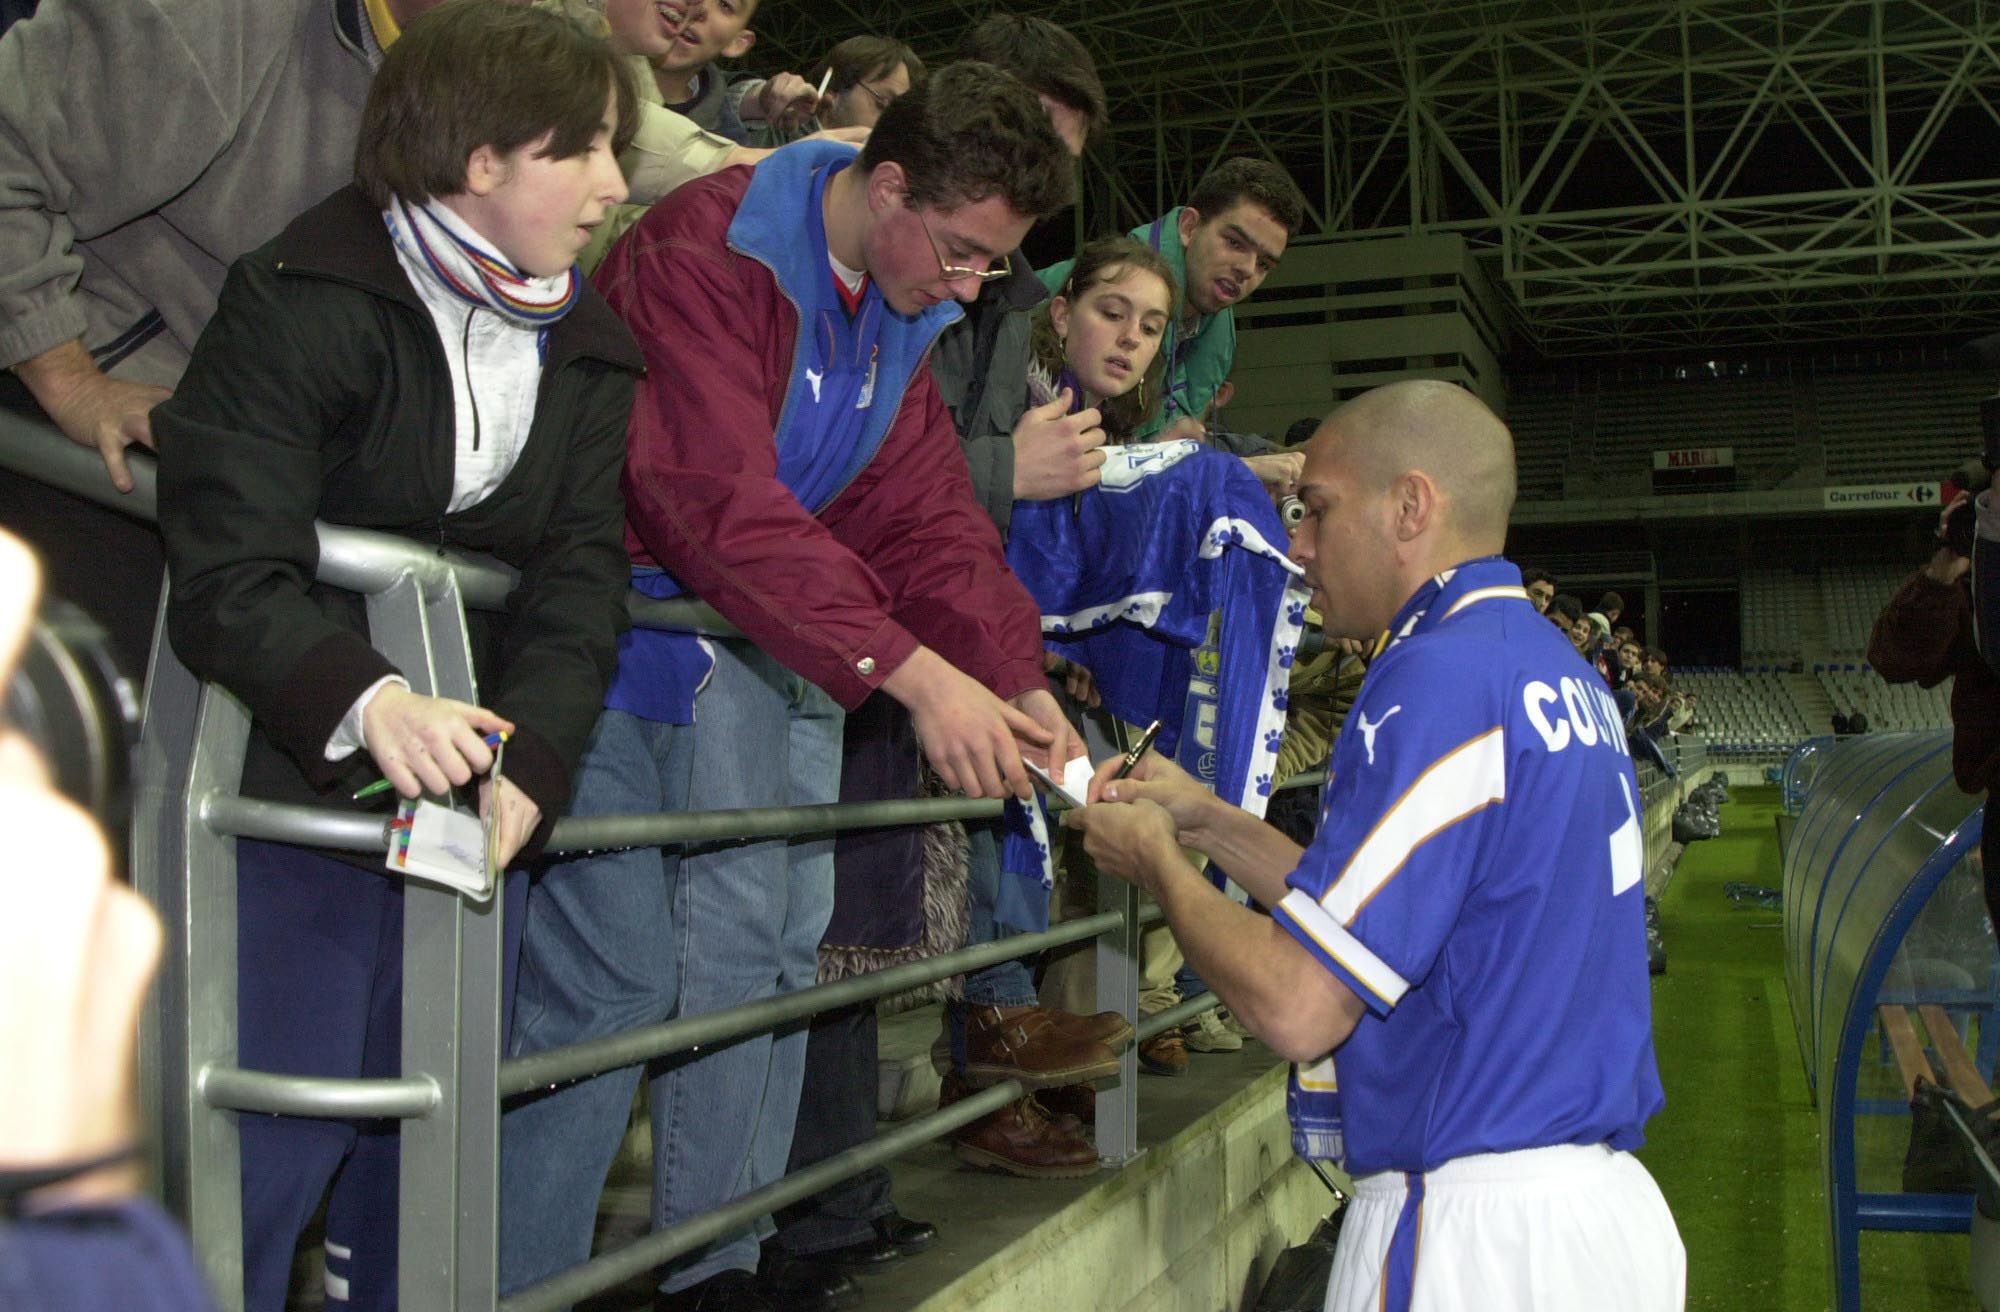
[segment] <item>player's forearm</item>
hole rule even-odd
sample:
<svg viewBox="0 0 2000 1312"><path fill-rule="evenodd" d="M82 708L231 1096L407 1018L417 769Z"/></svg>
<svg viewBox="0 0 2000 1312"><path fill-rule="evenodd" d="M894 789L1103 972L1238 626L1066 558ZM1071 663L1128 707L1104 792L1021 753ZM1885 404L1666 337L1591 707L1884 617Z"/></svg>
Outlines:
<svg viewBox="0 0 2000 1312"><path fill-rule="evenodd" d="M1261 904L1274 907L1287 891L1286 879L1297 867L1303 850L1270 825L1239 808L1217 799L1205 807L1201 825L1183 832L1183 841L1208 857Z"/></svg>
<svg viewBox="0 0 2000 1312"><path fill-rule="evenodd" d="M1253 1033L1288 1060L1309 1061L1324 1055L1346 1037L1359 1015L1359 1006L1328 986L1324 972L1275 921L1227 898L1182 859L1177 869L1165 870L1152 887L1190 967Z"/></svg>

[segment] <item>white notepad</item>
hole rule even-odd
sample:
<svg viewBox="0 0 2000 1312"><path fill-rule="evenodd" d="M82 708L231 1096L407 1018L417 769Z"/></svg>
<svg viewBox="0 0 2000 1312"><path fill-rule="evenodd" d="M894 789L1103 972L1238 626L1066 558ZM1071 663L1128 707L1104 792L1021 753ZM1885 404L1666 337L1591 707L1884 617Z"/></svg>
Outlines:
<svg viewBox="0 0 2000 1312"><path fill-rule="evenodd" d="M482 903L491 898L496 880L489 848L489 828L477 815L460 812L427 800L403 801L391 830L386 865L391 872L443 885Z"/></svg>
<svg viewBox="0 0 2000 1312"><path fill-rule="evenodd" d="M1068 760L1061 781L1054 779L1047 770L1032 760L1022 758L1032 774L1067 805L1080 808L1087 805L1089 786L1096 767L1086 754Z"/></svg>

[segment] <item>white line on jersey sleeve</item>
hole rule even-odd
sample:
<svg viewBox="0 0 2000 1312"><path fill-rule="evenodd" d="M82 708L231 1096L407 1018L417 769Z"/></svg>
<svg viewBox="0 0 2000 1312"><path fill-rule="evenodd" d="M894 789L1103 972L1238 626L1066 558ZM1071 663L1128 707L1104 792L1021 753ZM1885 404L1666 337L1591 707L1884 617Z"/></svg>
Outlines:
<svg viewBox="0 0 2000 1312"><path fill-rule="evenodd" d="M1496 586L1468 592L1459 598L1446 613L1443 618L1448 620L1470 605L1483 601L1502 598L1525 600L1529 599L1524 588L1517 586Z"/></svg>
<svg viewBox="0 0 2000 1312"><path fill-rule="evenodd" d="M1406 865L1416 849L1440 832L1491 804L1506 800L1504 727L1496 727L1460 745L1430 765L1377 823L1318 902L1341 926L1349 925L1370 900Z"/></svg>
<svg viewBox="0 0 2000 1312"><path fill-rule="evenodd" d="M1277 908L1281 923L1288 921L1329 959L1338 965L1380 1001L1383 1011L1394 1007L1408 988L1407 981L1335 920L1303 889L1294 889L1281 900Z"/></svg>

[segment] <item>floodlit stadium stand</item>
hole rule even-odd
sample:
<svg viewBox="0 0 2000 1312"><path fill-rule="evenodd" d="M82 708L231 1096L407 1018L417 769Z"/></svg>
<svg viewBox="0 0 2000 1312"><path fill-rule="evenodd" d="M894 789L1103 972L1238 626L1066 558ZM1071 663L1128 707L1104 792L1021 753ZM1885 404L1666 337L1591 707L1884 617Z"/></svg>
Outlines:
<svg viewBox="0 0 2000 1312"><path fill-rule="evenodd" d="M1674 672L1674 686L1697 695L1697 718L1714 754L1729 756L1781 755L1806 738L1827 731L1823 716L1817 725L1810 721L1798 681L1811 678L1767 671L1742 672L1716 668L1698 668Z"/></svg>
<svg viewBox="0 0 2000 1312"><path fill-rule="evenodd" d="M1843 361L1748 377L1523 376L1512 380L1506 418L1516 438L1522 500L1535 501L1577 496L1642 494L1649 485L1653 451L1697 447L1730 447L1734 455L1735 489L1749 491L1817 484L1837 486L1936 482L1979 449L1978 403L1995 388L1989 370L1965 368L1871 367Z"/></svg>
<svg viewBox="0 0 2000 1312"><path fill-rule="evenodd" d="M1829 565L1820 572L1821 594L1824 607L1827 656L1837 660L1862 660L1865 656L1869 635L1877 615L1894 593L1905 572L1893 565ZM1814 654L1802 652L1809 660Z"/></svg>
<svg viewBox="0 0 2000 1312"><path fill-rule="evenodd" d="M1865 714L1871 732L1948 728L1949 682L1930 690L1886 683L1866 662L1867 641L1875 619L1905 575L1897 565L1830 564L1816 570L1753 570L1742 578L1742 671L1708 667L1676 670L1674 685L1698 694L1699 722L1719 755L1760 756L1785 752L1804 738L1830 732L1832 715Z"/></svg>
<svg viewBox="0 0 2000 1312"><path fill-rule="evenodd" d="M1580 400L1574 387L1548 380L1537 380L1517 386L1508 418L1516 449L1518 497L1525 500L1556 499L1563 497L1565 474L1570 456L1570 442L1578 426L1576 412Z"/></svg>
<svg viewBox="0 0 2000 1312"><path fill-rule="evenodd" d="M1993 379L1983 371L1954 372L1821 375L1814 380L1815 403L1829 484L1863 484L1937 479L1978 449L1977 427L1980 399L1993 391Z"/></svg>

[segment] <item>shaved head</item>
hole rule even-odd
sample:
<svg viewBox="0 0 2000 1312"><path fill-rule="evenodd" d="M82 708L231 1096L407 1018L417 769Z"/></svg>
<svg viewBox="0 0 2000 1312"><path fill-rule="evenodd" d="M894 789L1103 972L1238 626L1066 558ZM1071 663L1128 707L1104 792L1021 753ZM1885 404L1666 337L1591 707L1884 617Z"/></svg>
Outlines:
<svg viewBox="0 0 2000 1312"><path fill-rule="evenodd" d="M1427 577L1468 560L1501 552L1515 493L1513 445L1505 425L1470 392L1449 383L1414 379L1372 389L1331 413L1308 443L1297 491L1306 514L1293 538L1291 558L1305 569L1329 636L1368 637L1380 632Z"/></svg>
<svg viewBox="0 0 2000 1312"><path fill-rule="evenodd" d="M1337 409L1324 423L1314 441L1335 431L1342 455L1378 490L1413 470L1428 476L1442 496L1451 529L1471 546L1493 554L1501 550L1516 491L1513 442L1505 425L1471 392L1455 384L1434 380L1407 380L1372 389Z"/></svg>

